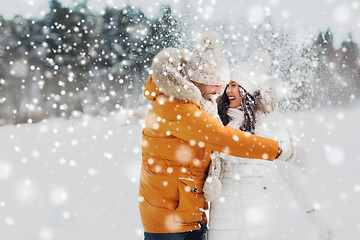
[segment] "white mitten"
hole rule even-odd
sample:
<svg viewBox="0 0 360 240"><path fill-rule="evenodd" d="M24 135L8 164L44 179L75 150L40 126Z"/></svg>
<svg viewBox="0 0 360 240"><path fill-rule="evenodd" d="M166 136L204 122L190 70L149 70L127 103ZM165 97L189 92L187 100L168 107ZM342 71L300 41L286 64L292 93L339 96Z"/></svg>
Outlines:
<svg viewBox="0 0 360 240"><path fill-rule="evenodd" d="M222 187L220 179L216 177L208 177L205 182L203 188L204 196L207 201L211 202L220 197Z"/></svg>
<svg viewBox="0 0 360 240"><path fill-rule="evenodd" d="M318 212L320 210L314 210L314 211L307 213L307 215L311 222L316 226L318 234L319 239L322 240L333 240L334 238L334 232L322 215Z"/></svg>
<svg viewBox="0 0 360 240"><path fill-rule="evenodd" d="M281 153L276 160L281 161L289 161L289 160L293 154L293 146L291 142L287 141L280 141L279 143L279 147L280 147L282 151Z"/></svg>
<svg viewBox="0 0 360 240"><path fill-rule="evenodd" d="M294 146L293 147L293 153L291 157L287 160L286 161L296 166L302 171L306 171L307 169L307 158L305 149L297 145L296 145Z"/></svg>
<svg viewBox="0 0 360 240"><path fill-rule="evenodd" d="M301 147L297 145L294 146L291 142L285 141L279 144L282 150L282 152L278 158L277 159L277 160L286 162L291 164L297 167L302 171L306 171L307 167L307 161L306 154L305 150Z"/></svg>

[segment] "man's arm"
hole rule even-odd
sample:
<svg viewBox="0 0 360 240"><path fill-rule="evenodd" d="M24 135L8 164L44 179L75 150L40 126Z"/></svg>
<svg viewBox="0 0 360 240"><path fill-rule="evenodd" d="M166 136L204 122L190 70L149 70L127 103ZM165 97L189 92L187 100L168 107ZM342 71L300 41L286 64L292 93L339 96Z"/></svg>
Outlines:
<svg viewBox="0 0 360 240"><path fill-rule="evenodd" d="M231 127L223 126L216 120L204 111L199 109L194 105L188 104L183 112L177 116L176 120L168 122L166 128L169 129L171 134L192 144L196 145L239 157L261 159L272 161L281 154L281 150L277 141L262 137L253 135L249 133L238 130Z"/></svg>

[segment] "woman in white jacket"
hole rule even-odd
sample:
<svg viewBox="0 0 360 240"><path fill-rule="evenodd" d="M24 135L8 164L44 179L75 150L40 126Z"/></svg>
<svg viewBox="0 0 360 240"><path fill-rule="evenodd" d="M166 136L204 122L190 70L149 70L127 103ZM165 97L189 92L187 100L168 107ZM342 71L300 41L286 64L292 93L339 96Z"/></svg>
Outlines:
<svg viewBox="0 0 360 240"><path fill-rule="evenodd" d="M280 219L276 206L268 192L269 184L266 180L265 176L273 162L235 157L220 153L220 158L213 160L209 169L209 175L204 187L204 193L207 200L211 202L209 224L209 240L225 239L230 240L278 240L283 238ZM291 142L291 137L287 128L278 124L273 113L276 109L277 101L274 90L269 87L260 88L248 81L244 81L240 72L234 71L231 75L231 81L227 86L224 93L219 99L219 115L224 125L231 126L254 134L272 138L286 143ZM321 240L329 239L327 229L323 227L322 220L318 215L307 193L301 173L294 172L289 165L295 165L300 168L305 168L305 152L298 146L293 146L293 153L290 158L277 160L277 168L297 200L299 205L317 226L319 230Z"/></svg>

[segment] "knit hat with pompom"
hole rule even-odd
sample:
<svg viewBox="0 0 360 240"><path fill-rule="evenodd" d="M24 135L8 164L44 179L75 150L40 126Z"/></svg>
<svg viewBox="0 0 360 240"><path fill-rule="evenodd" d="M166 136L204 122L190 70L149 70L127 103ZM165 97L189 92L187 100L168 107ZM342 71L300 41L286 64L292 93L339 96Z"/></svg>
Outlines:
<svg viewBox="0 0 360 240"><path fill-rule="evenodd" d="M230 80L230 75L229 64L226 58L221 52L219 48L221 41L219 34L215 32L208 32L203 34L201 38L200 43L196 48L191 54L190 58L185 67L189 80L200 83L208 85L226 85Z"/></svg>

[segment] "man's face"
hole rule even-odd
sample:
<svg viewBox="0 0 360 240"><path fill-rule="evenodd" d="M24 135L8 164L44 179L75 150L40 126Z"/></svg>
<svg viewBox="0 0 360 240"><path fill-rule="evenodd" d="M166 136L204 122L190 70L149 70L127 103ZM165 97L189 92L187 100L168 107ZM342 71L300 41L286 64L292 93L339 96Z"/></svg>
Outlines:
<svg viewBox="0 0 360 240"><path fill-rule="evenodd" d="M194 82L194 83L199 89L203 98L206 100L210 100L213 95L217 94L221 94L222 92L222 86L220 85L208 85L200 83Z"/></svg>

